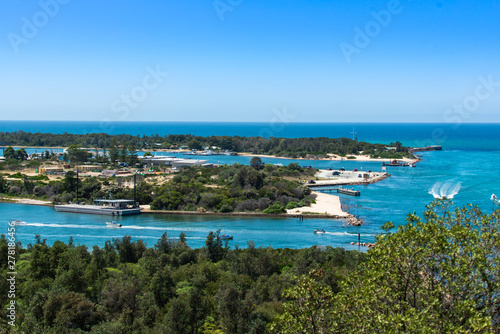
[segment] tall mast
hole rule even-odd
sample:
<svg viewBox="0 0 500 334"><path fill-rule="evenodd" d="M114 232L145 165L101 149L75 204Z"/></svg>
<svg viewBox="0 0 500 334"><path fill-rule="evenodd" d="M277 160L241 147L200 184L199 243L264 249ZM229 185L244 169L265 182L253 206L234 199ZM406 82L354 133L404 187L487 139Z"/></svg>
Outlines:
<svg viewBox="0 0 500 334"><path fill-rule="evenodd" d="M77 168L77 180L76 189L77 201L77 205L79 201L79 193L78 195L79 191L79 172Z"/></svg>

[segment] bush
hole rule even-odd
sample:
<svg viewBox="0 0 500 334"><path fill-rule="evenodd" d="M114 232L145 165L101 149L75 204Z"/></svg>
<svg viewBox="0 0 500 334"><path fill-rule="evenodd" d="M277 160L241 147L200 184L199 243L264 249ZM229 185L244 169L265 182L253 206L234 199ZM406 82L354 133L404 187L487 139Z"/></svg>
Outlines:
<svg viewBox="0 0 500 334"><path fill-rule="evenodd" d="M263 210L263 213L270 214L277 214L284 213L286 212L285 208L281 205L277 203L276 203L266 208L268 209Z"/></svg>
<svg viewBox="0 0 500 334"><path fill-rule="evenodd" d="M16 186L11 186L9 189L9 193L14 195L18 195L21 191L20 187Z"/></svg>
<svg viewBox="0 0 500 334"><path fill-rule="evenodd" d="M286 206L286 209L289 210L296 208L299 206L297 202L291 201L292 202L288 202Z"/></svg>
<svg viewBox="0 0 500 334"><path fill-rule="evenodd" d="M233 207L230 204L226 203L222 205L219 211L222 213L228 213L233 211Z"/></svg>

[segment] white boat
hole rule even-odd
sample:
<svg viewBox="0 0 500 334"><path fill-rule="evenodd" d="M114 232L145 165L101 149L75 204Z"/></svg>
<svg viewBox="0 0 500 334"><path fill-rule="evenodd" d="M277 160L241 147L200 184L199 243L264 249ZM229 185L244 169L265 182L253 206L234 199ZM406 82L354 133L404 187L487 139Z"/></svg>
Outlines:
<svg viewBox="0 0 500 334"><path fill-rule="evenodd" d="M316 234L323 234L327 232L323 230L325 229L315 229L314 232Z"/></svg>
<svg viewBox="0 0 500 334"><path fill-rule="evenodd" d="M494 203L499 204L500 204L500 199L494 194L492 194L490 198Z"/></svg>
<svg viewBox="0 0 500 334"><path fill-rule="evenodd" d="M15 220L16 221L12 221L11 224L12 225L16 226L27 225L27 223L23 221Z"/></svg>
<svg viewBox="0 0 500 334"><path fill-rule="evenodd" d="M116 228L122 227L122 224L119 224L115 221L111 221L113 222L106 222L106 225L107 227Z"/></svg>

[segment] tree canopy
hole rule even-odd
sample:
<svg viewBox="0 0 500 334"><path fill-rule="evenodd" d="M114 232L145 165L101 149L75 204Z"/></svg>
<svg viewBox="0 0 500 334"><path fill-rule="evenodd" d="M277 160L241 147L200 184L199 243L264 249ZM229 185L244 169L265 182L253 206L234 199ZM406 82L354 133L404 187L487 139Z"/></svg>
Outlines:
<svg viewBox="0 0 500 334"><path fill-rule="evenodd" d="M340 286L340 292L327 303L319 304L325 294L311 295L309 302L297 315L300 298L288 305L284 314L277 318L274 326L276 333L285 333L281 328L287 328L287 333L303 333L299 324L283 323L288 319L312 312L315 307L321 308L322 316L316 323L326 323L310 333L498 333L500 317L500 237L500 209L489 215L483 213L476 207L469 206L450 211L450 201L436 201L429 206L422 219L414 214L409 215L407 224L399 228L397 232L382 235L377 238L377 246L367 252L367 260L358 271L352 273ZM291 290L296 294L311 283L307 279Z"/></svg>

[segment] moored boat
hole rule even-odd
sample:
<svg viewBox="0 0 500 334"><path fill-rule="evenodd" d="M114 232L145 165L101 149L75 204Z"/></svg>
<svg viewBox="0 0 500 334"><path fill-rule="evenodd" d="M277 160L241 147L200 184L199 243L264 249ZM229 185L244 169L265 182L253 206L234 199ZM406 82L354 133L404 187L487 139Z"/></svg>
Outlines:
<svg viewBox="0 0 500 334"><path fill-rule="evenodd" d="M384 162L383 161L382 166L401 167L406 167L410 166L410 164L406 162L403 161L393 160L390 162Z"/></svg>
<svg viewBox="0 0 500 334"><path fill-rule="evenodd" d="M119 199L115 200L98 199L94 201L94 205L78 204L55 205L54 207L56 211L64 212L81 213L90 214L113 215L119 216L126 215L141 214L141 209L138 204L132 200Z"/></svg>

